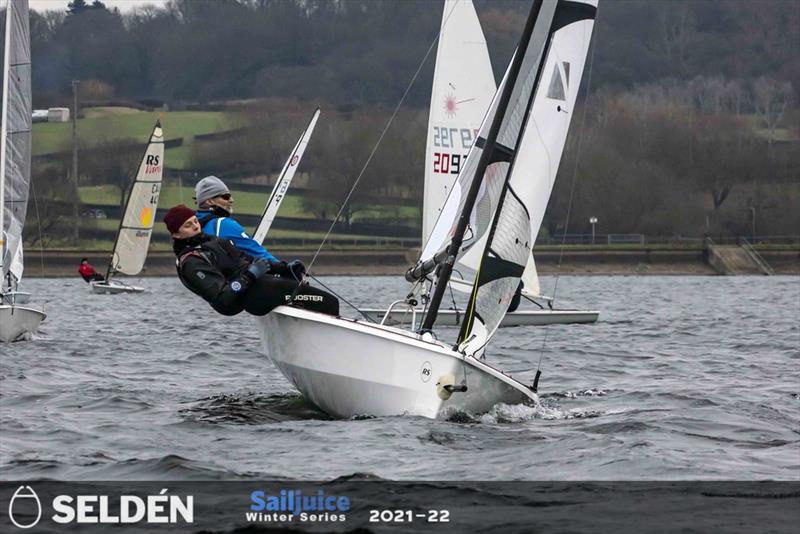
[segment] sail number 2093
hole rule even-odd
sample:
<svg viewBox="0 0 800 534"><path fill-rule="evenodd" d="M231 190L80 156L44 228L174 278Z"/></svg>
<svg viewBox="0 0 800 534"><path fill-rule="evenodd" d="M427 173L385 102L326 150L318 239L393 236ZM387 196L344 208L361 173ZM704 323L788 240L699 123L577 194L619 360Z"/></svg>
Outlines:
<svg viewBox="0 0 800 534"><path fill-rule="evenodd" d="M445 523L450 521L450 514L449 510L430 510L418 512L411 510L377 510L373 509L369 511L369 522L374 523L410 523L416 521L431 523Z"/></svg>

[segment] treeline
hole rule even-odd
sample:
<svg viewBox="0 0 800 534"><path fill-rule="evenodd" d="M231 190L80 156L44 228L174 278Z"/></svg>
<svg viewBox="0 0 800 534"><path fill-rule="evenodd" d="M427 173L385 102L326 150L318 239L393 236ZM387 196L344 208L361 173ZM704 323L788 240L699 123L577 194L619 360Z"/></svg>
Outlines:
<svg viewBox="0 0 800 534"><path fill-rule="evenodd" d="M600 218L599 231L694 235L719 232L748 234L757 213L760 233L796 233L798 226L798 101L800 97L800 2L777 0L660 1L617 0L602 2L580 101L545 224L546 231L557 235L568 222L568 232L588 231L588 215ZM241 111L245 127L236 139L195 145L191 164L201 170L257 172L280 165L315 105L322 105L324 114L306 157L314 194L307 195L306 208L322 217L330 217L363 166L383 128L437 34L441 19L442 2L427 0L294 0L173 0L166 8L144 7L125 14L79 0L73 0L70 12L33 13L31 26L35 107L70 104L70 79L82 79L82 100L141 100L166 103L173 108L191 103L259 99ZM401 112L374 156L344 217L366 210L377 195L420 198L423 151L435 47L407 96ZM498 80L512 54L530 1L475 0Z"/></svg>
<svg viewBox="0 0 800 534"><path fill-rule="evenodd" d="M599 217L599 229L604 233L641 233L666 236L752 235L754 217L758 217L756 235L796 235L800 227L800 143L795 132L779 128L790 110L791 84L761 77L748 84L730 80L698 77L687 82L659 82L623 92L597 91L576 112L554 192L545 218L545 227L552 236L563 232L568 212L570 233L590 233L589 217Z"/></svg>
<svg viewBox="0 0 800 534"><path fill-rule="evenodd" d="M143 7L124 14L101 7L92 9L84 0L74 0L72 11L33 12L31 26L35 99L39 101L69 98L71 79L99 80L109 85L116 96L133 99L153 98L168 101L198 101L258 97L282 97L315 100L353 106L376 104L394 106L437 34L441 20L442 2L425 0L174 0L165 8ZM601 2L596 33L597 50L593 90L605 87L628 88L666 78L691 79L697 76L739 79L766 76L788 82L800 78L800 6L790 0L751 0L661 1L618 0ZM498 80L512 54L530 2L510 0L475 0ZM408 105L424 107L429 97L433 56L409 95Z"/></svg>

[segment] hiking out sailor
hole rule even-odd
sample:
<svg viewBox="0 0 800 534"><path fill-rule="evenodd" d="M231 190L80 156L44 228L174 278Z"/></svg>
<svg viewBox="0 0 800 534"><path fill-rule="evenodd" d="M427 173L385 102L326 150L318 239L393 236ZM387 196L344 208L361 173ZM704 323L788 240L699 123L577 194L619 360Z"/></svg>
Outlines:
<svg viewBox="0 0 800 534"><path fill-rule="evenodd" d="M279 261L249 235L239 222L232 218L234 199L228 187L217 177L212 175L202 179L195 185L195 199L198 209L196 214L204 233L232 241L236 247L253 257L273 261Z"/></svg>
<svg viewBox="0 0 800 534"><path fill-rule="evenodd" d="M81 258L80 265L78 271L84 280L88 283L94 281L103 281L104 277L98 272L94 268L89 262L87 258Z"/></svg>
<svg viewBox="0 0 800 534"><path fill-rule="evenodd" d="M170 209L163 219L173 240L173 249L177 257L176 265L180 280L189 290L206 300L214 310L223 315L235 315L243 311L256 315L265 315L278 306L289 303L296 292L293 302L295 306L336 316L339 312L339 302L335 296L300 281L304 272L303 263L296 262L293 266L285 262L252 257L238 249L230 240L204 234L194 211L185 205L179 205Z"/></svg>

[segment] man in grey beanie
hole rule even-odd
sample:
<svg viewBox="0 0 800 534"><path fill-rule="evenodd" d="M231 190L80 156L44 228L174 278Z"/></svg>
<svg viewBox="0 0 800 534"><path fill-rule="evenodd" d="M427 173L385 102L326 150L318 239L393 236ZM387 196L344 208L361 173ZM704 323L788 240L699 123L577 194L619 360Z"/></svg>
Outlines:
<svg viewBox="0 0 800 534"><path fill-rule="evenodd" d="M202 228L203 233L232 241L236 248L255 258L261 258L273 264L276 274L283 272L299 280L305 272L305 266L298 260L287 263L279 260L271 254L259 243L250 236L238 221L232 218L234 198L225 183L217 177L212 175L202 179L195 185L195 198L198 208L196 215Z"/></svg>

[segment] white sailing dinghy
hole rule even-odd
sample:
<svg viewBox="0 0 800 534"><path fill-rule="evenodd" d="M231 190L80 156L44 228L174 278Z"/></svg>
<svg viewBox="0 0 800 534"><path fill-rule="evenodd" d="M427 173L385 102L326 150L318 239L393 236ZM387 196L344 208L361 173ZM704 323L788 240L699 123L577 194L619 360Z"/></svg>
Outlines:
<svg viewBox="0 0 800 534"><path fill-rule="evenodd" d="M424 181L422 243L428 239L476 136L496 89L494 77L484 36L472 0L445 0L435 68L429 114ZM537 305L536 309L518 309L505 315L500 327L513 326L596 322L600 313L596 311L551 309L551 299L540 294L540 286L533 255L530 255L524 278L523 298ZM409 320L408 309L385 309L366 308L361 311L376 321L382 321L386 324L400 324ZM465 316L464 311L451 306L439 310L437 325L460 325ZM477 271L479 255L472 255L461 258L459 271L463 276ZM453 277L450 287L461 292L471 292L473 281ZM547 307L538 301L547 301Z"/></svg>
<svg viewBox="0 0 800 534"><path fill-rule="evenodd" d="M105 280L89 282L93 292L103 294L138 293L143 292L144 288L127 284L113 277L118 273L134 276L140 273L145 263L151 237L162 183L164 151L163 132L159 121L157 121L152 132L130 191L116 237Z"/></svg>
<svg viewBox="0 0 800 534"><path fill-rule="evenodd" d="M262 343L274 363L305 397L333 416L413 414L432 418L446 416L452 408L481 414L499 403L513 404L537 401L535 389L491 366L483 359L487 344L501 322L526 267L561 156L586 57L596 13L596 0L535 0L515 54L463 166L420 259L416 276L435 275L435 282L420 332L329 316L293 306L282 306L258 319ZM454 344L437 340L433 328L457 258L470 251L481 256L462 327ZM519 199L536 198L530 206ZM544 173L550 180L534 179Z"/></svg>
<svg viewBox="0 0 800 534"><path fill-rule="evenodd" d="M29 15L27 0L10 0L6 12L4 65L3 69L2 110L2 146L0 152L0 270L2 277L0 284L0 341L6 342L28 339L38 328L47 315L36 308L20 305L26 294L15 291L23 273L23 248L22 235L28 203L31 165L31 134L32 114Z"/></svg>
<svg viewBox="0 0 800 534"><path fill-rule="evenodd" d="M284 165L269 197L253 237L259 244L263 244L280 206L288 190L311 137L320 114L320 108L317 106L310 121L298 140Z"/></svg>

